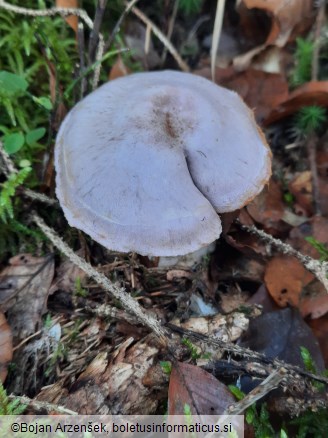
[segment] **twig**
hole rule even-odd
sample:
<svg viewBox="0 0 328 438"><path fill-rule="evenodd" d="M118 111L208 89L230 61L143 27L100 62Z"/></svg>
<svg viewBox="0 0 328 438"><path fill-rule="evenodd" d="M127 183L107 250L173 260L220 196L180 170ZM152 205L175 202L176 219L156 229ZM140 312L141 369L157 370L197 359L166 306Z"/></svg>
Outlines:
<svg viewBox="0 0 328 438"><path fill-rule="evenodd" d="M225 5L225 0L217 0L216 16L215 17L214 27L213 34L211 52L211 73L212 81L215 81L215 70L217 54L222 27L224 13Z"/></svg>
<svg viewBox="0 0 328 438"><path fill-rule="evenodd" d="M212 337L183 328L177 326L168 322L166 326L174 332L176 332L184 336L199 340L222 349L223 350L235 355L250 359L254 362L257 361L264 364L269 364L276 369L284 368L289 373L295 377L295 374L305 377L324 383L328 386L328 378L311 373L300 368L277 359L271 359L263 354L234 344L229 342L226 342L221 339Z"/></svg>
<svg viewBox="0 0 328 438"><path fill-rule="evenodd" d="M124 309L136 317L140 323L144 325L154 332L162 343L166 345L167 343L165 330L161 326L158 320L146 313L141 307L125 290L125 289L115 285L103 274L99 272L83 259L76 254L55 232L55 231L45 224L42 218L35 213L31 213L31 218L38 226L58 250L62 252L72 262L86 273L89 277L94 279L99 285L121 303Z"/></svg>
<svg viewBox="0 0 328 438"><path fill-rule="evenodd" d="M7 178L12 174L16 174L17 173L17 169L16 169L14 164L10 158L8 154L4 149L3 143L2 143L0 139L0 161L2 162L1 169L4 174Z"/></svg>
<svg viewBox="0 0 328 438"><path fill-rule="evenodd" d="M84 305L83 310L85 310L101 318L109 318L107 317L113 318L119 320L124 320L130 324L134 325L138 324L138 319L132 315L122 310L116 308L107 304L103 304L99 306L95 307L92 307L87 301Z"/></svg>
<svg viewBox="0 0 328 438"><path fill-rule="evenodd" d="M84 96L86 91L87 86L87 82L85 77L83 76L85 68L85 46L84 27L82 22L78 23L78 29L77 36L78 48L80 63L80 76L82 77L81 82L80 94L80 98L81 100Z"/></svg>
<svg viewBox="0 0 328 438"><path fill-rule="evenodd" d="M255 388L250 392L241 400L228 408L224 413L226 415L239 415L252 405L257 401L262 398L266 395L272 390L278 387L280 383L284 380L287 374L287 370L285 368L281 368L275 370L263 381Z"/></svg>
<svg viewBox="0 0 328 438"><path fill-rule="evenodd" d="M292 246L276 238L257 228L253 225L249 226L241 224L237 219L236 221L242 229L250 233L255 235L260 238L267 243L275 247L284 254L296 257L303 265L305 268L315 275L315 276L324 286L328 294L328 280L327 276L328 272L328 262L321 262L301 253L293 248Z"/></svg>
<svg viewBox="0 0 328 438"><path fill-rule="evenodd" d="M93 24L93 28L91 31L89 41L88 49L89 65L91 65L95 60L95 51L97 46L99 35L100 28L105 10L107 2L107 0L98 0L96 8L95 16Z"/></svg>
<svg viewBox="0 0 328 438"><path fill-rule="evenodd" d="M9 4L3 0L0 0L0 7L8 11L27 16L36 17L42 17L60 15L65 18L70 15L77 15L91 30L93 27L93 23L91 19L85 10L77 8L62 8L54 7L46 9L36 9L26 8Z"/></svg>
<svg viewBox="0 0 328 438"><path fill-rule="evenodd" d="M32 400L26 396L9 395L8 397L10 401L18 400L21 404L25 404L36 409L46 409L47 413L55 411L62 414L73 415L78 415L78 413L62 406L57 405L43 401Z"/></svg>
<svg viewBox="0 0 328 438"><path fill-rule="evenodd" d="M321 37L321 30L324 23L325 17L325 10L326 0L320 0L319 9L316 20L315 24L314 37L314 48L312 58L312 68L311 77L312 81L318 81L319 62L319 58L321 41L320 35Z"/></svg>
<svg viewBox="0 0 328 438"><path fill-rule="evenodd" d="M313 203L315 214L320 215L321 213L320 199L319 184L318 172L316 158L316 147L318 139L317 135L314 132L308 135L306 141L306 145L308 156L309 165L311 173L312 187Z"/></svg>
<svg viewBox="0 0 328 438"><path fill-rule="evenodd" d="M122 23L124 19L127 14L131 9L139 0L133 0L128 3L126 3L126 5L125 9L119 18L114 28L105 45L104 50L107 51L111 45L115 37L115 36L119 31Z"/></svg>
<svg viewBox="0 0 328 438"><path fill-rule="evenodd" d="M59 206L59 204L57 200L49 197L47 195L40 193L34 191L28 188L22 187L22 189L23 195L31 199L31 200L41 202L47 205L52 206Z"/></svg>
<svg viewBox="0 0 328 438"><path fill-rule="evenodd" d="M171 17L170 18L168 27L167 38L170 42L173 32L174 26L176 19L180 0L175 0ZM164 64L166 60L167 54L167 49L165 45L162 55L161 60L161 66L163 67Z"/></svg>
<svg viewBox="0 0 328 438"><path fill-rule="evenodd" d="M176 61L182 71L188 72L190 71L189 67L181 57L175 48L172 44L157 26L140 10L136 6L132 7L132 12L145 24L151 27L152 31L157 37L164 45Z"/></svg>

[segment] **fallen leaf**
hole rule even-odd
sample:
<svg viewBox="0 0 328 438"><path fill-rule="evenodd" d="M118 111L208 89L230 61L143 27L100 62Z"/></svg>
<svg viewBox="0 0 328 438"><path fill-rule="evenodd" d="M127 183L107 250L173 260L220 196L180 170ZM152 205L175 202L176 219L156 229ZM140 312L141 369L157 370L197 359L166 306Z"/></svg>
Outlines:
<svg viewBox="0 0 328 438"><path fill-rule="evenodd" d="M304 239L310 236L317 240L321 244L328 246L328 219L320 216L315 216L303 224L296 228L293 228L290 232L288 242L293 248L303 253L304 254L316 259L320 259L320 254L316 248Z"/></svg>
<svg viewBox="0 0 328 438"><path fill-rule="evenodd" d="M327 343L328 335L328 314L326 314L326 315L318 319L310 320L308 323L312 330L319 343L323 355L324 357L326 370L328 367L328 341Z"/></svg>
<svg viewBox="0 0 328 438"><path fill-rule="evenodd" d="M303 317L309 317L312 319L316 319L321 317L328 312L328 295L326 292L317 296L312 296L303 298L300 304L300 311Z"/></svg>
<svg viewBox="0 0 328 438"><path fill-rule="evenodd" d="M285 225L281 222L284 214L284 206L281 186L271 178L269 183L262 191L246 208L250 216L258 223L262 224L266 229L266 230L272 234L276 234L277 231L281 231Z"/></svg>
<svg viewBox="0 0 328 438"><path fill-rule="evenodd" d="M56 0L56 6L60 8L77 8L79 7L78 2L78 0ZM78 29L78 17L74 15L70 15L65 18L65 20L68 24L74 31L77 35Z"/></svg>
<svg viewBox="0 0 328 438"><path fill-rule="evenodd" d="M312 176L310 171L305 171L300 173L295 174L294 178L289 182L288 186L289 190L295 198L297 202L302 208L306 212L307 216L311 216L313 213L313 208L312 185Z"/></svg>
<svg viewBox="0 0 328 438"><path fill-rule="evenodd" d="M189 406L190 410L193 415L221 415L229 406L235 402L234 397L225 385L219 381L211 374L196 366L184 363L178 362L172 367L170 378L168 397L168 415L185 415L185 405Z"/></svg>
<svg viewBox="0 0 328 438"><path fill-rule="evenodd" d="M7 322L5 317L3 313L0 313L0 382L4 383L7 375L7 370L8 366L12 359L13 355L12 335L10 327Z"/></svg>
<svg viewBox="0 0 328 438"><path fill-rule="evenodd" d="M68 259L65 259L60 265L57 270L57 274L55 279L50 288L49 294L53 294L56 290L61 290L71 294L76 290L76 283L77 279L83 280L86 276L85 272ZM79 250L81 251L77 251L77 255L82 255L83 251Z"/></svg>
<svg viewBox="0 0 328 438"><path fill-rule="evenodd" d="M278 121L294 114L303 107L306 106L316 105L328 108L328 81L311 81L299 87L291 93L289 95L286 100L280 103L277 107L273 109L267 117L263 120L263 124L267 126Z"/></svg>
<svg viewBox="0 0 328 438"><path fill-rule="evenodd" d="M303 27L309 24L309 20L312 20L314 15L313 0L243 0L240 2L249 9L264 10L271 18L271 28L266 40L266 45L273 44L279 47L283 47L285 45L296 28L300 33L300 27Z"/></svg>
<svg viewBox="0 0 328 438"><path fill-rule="evenodd" d="M215 82L219 85L237 92L243 99L254 111L257 121L260 122L264 119L282 102L286 100L288 96L288 83L283 75L275 73L267 73L259 70L249 69L243 72L236 72L232 67L224 69L217 68L215 72ZM210 80L211 76L210 68L205 68L194 72Z"/></svg>
<svg viewBox="0 0 328 438"><path fill-rule="evenodd" d="M53 256L43 257L34 257L29 254L21 254L14 257L9 260L10 265L1 272L0 279L0 303L2 310L7 312L7 317L15 339L23 339L32 334L37 330L41 322L41 317L45 311L49 290L54 274L54 261Z"/></svg>
<svg viewBox="0 0 328 438"><path fill-rule="evenodd" d="M297 309L288 308L263 314L251 321L248 330L245 334L240 344L245 347L264 354L269 358L276 358L305 369L305 366L301 357L300 350L301 346L306 347L309 351L319 371L324 369L323 360L318 343L314 337L308 325L305 323Z"/></svg>
<svg viewBox="0 0 328 438"><path fill-rule="evenodd" d="M109 80L113 80L121 77L126 76L131 73L131 71L124 63L121 56L118 56L117 60L115 62L112 67L110 71L109 78Z"/></svg>
<svg viewBox="0 0 328 438"><path fill-rule="evenodd" d="M266 286L271 296L280 307L284 307L290 305L294 307L298 307L300 303L300 296L303 288L313 280L314 276L307 270L303 266L296 258L289 256L277 256L271 259L267 265L264 278Z"/></svg>

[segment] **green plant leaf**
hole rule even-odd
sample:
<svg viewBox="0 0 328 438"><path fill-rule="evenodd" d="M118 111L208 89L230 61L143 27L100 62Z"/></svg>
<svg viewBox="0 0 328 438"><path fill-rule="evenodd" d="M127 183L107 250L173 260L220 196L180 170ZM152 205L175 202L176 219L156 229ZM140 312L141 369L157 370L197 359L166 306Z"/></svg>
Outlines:
<svg viewBox="0 0 328 438"><path fill-rule="evenodd" d="M231 393L235 396L238 401L243 399L245 396L245 395L237 386L233 385L228 385L228 387Z"/></svg>
<svg viewBox="0 0 328 438"><path fill-rule="evenodd" d="M34 96L32 97L34 101L46 109L50 111L53 108L51 100L47 97L45 97L43 96L38 98Z"/></svg>
<svg viewBox="0 0 328 438"><path fill-rule="evenodd" d="M26 135L26 141L29 146L32 146L40 139L45 135L46 129L42 127L29 131Z"/></svg>
<svg viewBox="0 0 328 438"><path fill-rule="evenodd" d="M22 94L27 90L28 84L26 80L20 76L6 71L0 71L0 94L4 97L11 97L16 96Z"/></svg>
<svg viewBox="0 0 328 438"><path fill-rule="evenodd" d="M8 134L3 137L3 142L5 151L9 154L12 154L17 152L21 149L24 144L25 140L24 136L22 132L17 132L19 133L14 133Z"/></svg>

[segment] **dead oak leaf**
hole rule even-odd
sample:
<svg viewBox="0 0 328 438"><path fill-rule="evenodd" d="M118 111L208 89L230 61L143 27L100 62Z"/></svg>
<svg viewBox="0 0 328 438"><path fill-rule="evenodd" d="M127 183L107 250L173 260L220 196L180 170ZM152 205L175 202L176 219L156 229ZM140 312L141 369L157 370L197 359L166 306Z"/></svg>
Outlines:
<svg viewBox="0 0 328 438"><path fill-rule="evenodd" d="M13 337L17 340L21 340L34 333L38 328L40 324L42 315L46 309L46 304L50 286L54 275L54 260L52 256L44 257L34 257L29 254L21 254L14 257L9 260L10 266L6 267L0 275L0 305L2 310L7 312L8 320L13 333Z"/></svg>
<svg viewBox="0 0 328 438"><path fill-rule="evenodd" d="M295 307L299 306L301 293L304 287L311 282L314 278L313 274L309 273L298 260L290 256L276 256L267 265L264 278L266 286L271 296L280 307L284 307L288 305Z"/></svg>

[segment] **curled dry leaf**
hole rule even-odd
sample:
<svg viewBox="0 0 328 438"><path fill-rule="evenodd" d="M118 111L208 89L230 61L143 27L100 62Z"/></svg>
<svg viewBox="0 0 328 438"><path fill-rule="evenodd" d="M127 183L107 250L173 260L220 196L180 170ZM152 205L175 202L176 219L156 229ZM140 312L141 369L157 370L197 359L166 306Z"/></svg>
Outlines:
<svg viewBox="0 0 328 438"><path fill-rule="evenodd" d="M300 303L300 296L303 288L313 280L314 276L307 270L303 266L298 260L293 257L287 256L276 256L267 265L265 275L264 277L266 286L271 296L280 307L284 307L290 305L294 307L298 307Z"/></svg>
<svg viewBox="0 0 328 438"><path fill-rule="evenodd" d="M265 44L268 45L273 44L282 47L286 44L295 29L297 28L298 32L305 29L300 29L300 27L308 26L314 16L313 1L311 0L241 0L241 4L245 6L248 9L264 10L271 18L271 28Z"/></svg>
<svg viewBox="0 0 328 438"><path fill-rule="evenodd" d="M328 107L328 81L311 81L299 87L290 94L286 100L280 103L277 107L273 109L263 122L267 126L296 113L300 109L305 106L317 105L323 107Z"/></svg>
<svg viewBox="0 0 328 438"><path fill-rule="evenodd" d="M7 312L9 323L12 329L14 338L18 339L23 339L36 331L41 321L41 317L45 310L50 287L54 274L54 261L52 256L44 257L34 257L29 254L21 254L14 257L9 260L10 265L1 272L0 279L0 303L2 310Z"/></svg>
<svg viewBox="0 0 328 438"><path fill-rule="evenodd" d="M9 326L3 313L0 313L0 382L4 382L6 378L7 374L7 368L10 361L12 360L13 354L12 336L10 326Z"/></svg>

